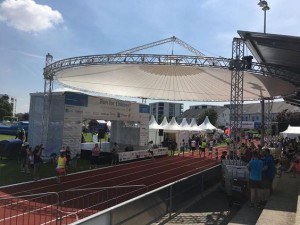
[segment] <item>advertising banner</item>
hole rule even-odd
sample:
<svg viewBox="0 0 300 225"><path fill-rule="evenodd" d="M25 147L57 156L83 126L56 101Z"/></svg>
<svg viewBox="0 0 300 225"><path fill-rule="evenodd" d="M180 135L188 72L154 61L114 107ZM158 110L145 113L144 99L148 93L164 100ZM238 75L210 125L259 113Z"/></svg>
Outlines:
<svg viewBox="0 0 300 225"><path fill-rule="evenodd" d="M140 150L140 151L122 152L118 153L119 158L119 162L129 161L132 160L141 159L152 158L152 155L147 151L149 150ZM166 148L158 148L156 149L152 149L153 151L154 157L157 156L169 155L168 154L168 149Z"/></svg>

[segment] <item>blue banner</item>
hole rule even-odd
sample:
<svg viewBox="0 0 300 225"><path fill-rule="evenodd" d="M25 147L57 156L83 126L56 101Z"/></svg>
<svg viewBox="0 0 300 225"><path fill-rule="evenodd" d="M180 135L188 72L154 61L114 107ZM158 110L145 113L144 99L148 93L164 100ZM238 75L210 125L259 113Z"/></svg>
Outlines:
<svg viewBox="0 0 300 225"><path fill-rule="evenodd" d="M87 107L88 105L88 95L77 93L65 92L65 104L67 105L71 105Z"/></svg>

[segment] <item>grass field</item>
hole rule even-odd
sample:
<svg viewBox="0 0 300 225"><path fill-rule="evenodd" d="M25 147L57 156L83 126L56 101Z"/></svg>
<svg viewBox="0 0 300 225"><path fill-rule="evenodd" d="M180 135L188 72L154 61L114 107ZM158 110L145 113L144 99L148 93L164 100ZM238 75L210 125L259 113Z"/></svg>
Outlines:
<svg viewBox="0 0 300 225"><path fill-rule="evenodd" d="M8 140L15 139L15 136L9 135L0 134L0 141L4 140Z"/></svg>
<svg viewBox="0 0 300 225"><path fill-rule="evenodd" d="M24 182L32 181L33 180L30 174L22 173L20 169L20 165L18 161L19 160L11 160L7 159L3 158L5 159L0 159L0 186L8 185L13 184ZM52 177L56 176L55 167L56 169L56 163L46 162L41 165L39 174L41 179L44 178ZM77 169L71 168L67 172L68 174L72 173L87 170L89 169L90 164L89 160L78 159L77 165ZM105 167L109 165L108 164L103 164L99 166L101 167Z"/></svg>

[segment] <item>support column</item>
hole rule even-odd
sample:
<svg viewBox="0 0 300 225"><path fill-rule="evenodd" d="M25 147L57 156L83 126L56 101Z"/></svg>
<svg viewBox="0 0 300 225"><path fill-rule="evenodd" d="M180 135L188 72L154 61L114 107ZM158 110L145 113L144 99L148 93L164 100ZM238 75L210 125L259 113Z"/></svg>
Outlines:
<svg viewBox="0 0 300 225"><path fill-rule="evenodd" d="M53 86L53 77L51 73L49 72L49 68L46 68L52 63L53 57L53 56L48 53L46 56L45 66L43 76L44 74L44 86L43 105L42 125L41 130L41 144L43 144L44 148L47 149L48 130L49 118L49 113L50 109L51 101Z"/></svg>
<svg viewBox="0 0 300 225"><path fill-rule="evenodd" d="M232 139L233 143L232 144L232 149L235 159L236 157L238 145L238 141L241 140L242 121L243 109L243 86L244 70L245 64L243 59L244 57L244 40L238 38L234 38L232 44L232 59L230 68L232 72L231 73L231 89L230 112L230 123Z"/></svg>
<svg viewBox="0 0 300 225"><path fill-rule="evenodd" d="M264 105L265 107L265 102L263 98L261 101L261 144L262 148L264 145L265 129L265 109Z"/></svg>

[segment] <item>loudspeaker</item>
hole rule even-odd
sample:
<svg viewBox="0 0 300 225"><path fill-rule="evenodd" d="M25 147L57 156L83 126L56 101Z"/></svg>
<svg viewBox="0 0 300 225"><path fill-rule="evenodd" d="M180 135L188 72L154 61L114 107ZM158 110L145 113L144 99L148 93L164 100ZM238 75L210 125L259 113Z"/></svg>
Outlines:
<svg viewBox="0 0 300 225"><path fill-rule="evenodd" d="M163 129L159 129L159 136L163 136Z"/></svg>

